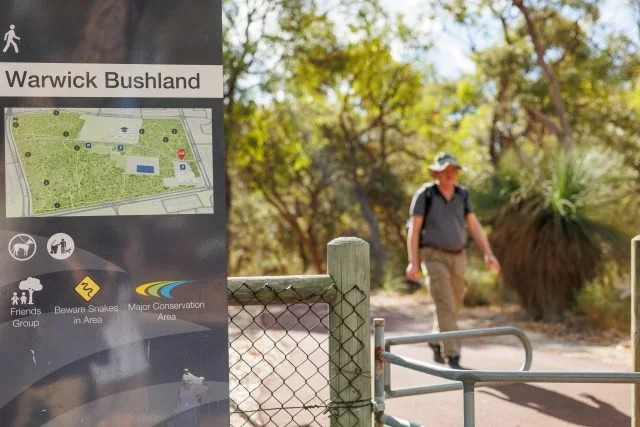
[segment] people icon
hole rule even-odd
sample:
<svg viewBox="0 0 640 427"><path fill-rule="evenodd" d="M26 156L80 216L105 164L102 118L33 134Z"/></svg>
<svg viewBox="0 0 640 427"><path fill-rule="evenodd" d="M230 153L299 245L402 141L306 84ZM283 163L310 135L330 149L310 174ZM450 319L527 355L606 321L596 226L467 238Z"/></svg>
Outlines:
<svg viewBox="0 0 640 427"><path fill-rule="evenodd" d="M73 253L75 249L75 245L73 239L68 235L64 233L57 233L50 237L47 243L48 253L55 259L64 260L70 257Z"/></svg>
<svg viewBox="0 0 640 427"><path fill-rule="evenodd" d="M51 255L54 255L58 253L58 249L60 249L60 254L63 255L68 253L71 252L71 249L67 249L67 243L64 238L61 241L57 242L52 242L50 246L50 251Z"/></svg>
<svg viewBox="0 0 640 427"><path fill-rule="evenodd" d="M35 305L34 298L34 294L43 290L44 288L42 283L38 278L30 277L26 279L21 281L18 288L19 290L13 293L11 299L11 306L24 306L26 305L31 306ZM19 297L18 292L21 292Z"/></svg>
<svg viewBox="0 0 640 427"><path fill-rule="evenodd" d="M27 293L27 292L22 291L21 296L18 296L18 292L13 292L13 294L11 300L11 305L13 306L26 305L33 305L33 302L29 300Z"/></svg>
<svg viewBox="0 0 640 427"><path fill-rule="evenodd" d="M6 44L3 50L3 53L6 53L9 49L10 46L13 46L15 53L19 53L19 49L17 44L14 40L20 40L20 37L17 36L15 32L15 25L11 24L10 26L10 30L4 35L4 41L6 41Z"/></svg>

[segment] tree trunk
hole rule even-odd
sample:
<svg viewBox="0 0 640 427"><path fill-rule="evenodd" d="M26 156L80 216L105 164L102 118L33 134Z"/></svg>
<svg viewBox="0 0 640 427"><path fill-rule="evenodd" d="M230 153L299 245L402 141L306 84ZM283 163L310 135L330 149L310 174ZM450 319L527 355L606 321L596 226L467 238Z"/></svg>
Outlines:
<svg viewBox="0 0 640 427"><path fill-rule="evenodd" d="M494 108L491 127L490 131L489 150L492 165L495 171L498 171L501 157L504 151L506 145L505 140L505 136L500 128L500 121L505 117L506 106L510 100L508 96L509 92L510 81L509 76L502 74L499 80L498 93L496 99L496 104Z"/></svg>
<svg viewBox="0 0 640 427"><path fill-rule="evenodd" d="M549 85L550 96L559 119L560 124L559 128L540 112L531 108L528 110L529 114L538 119L555 133L560 141L566 149L571 149L573 145L573 138L568 111L565 103L562 97L560 83L558 77L549 65L545 61L544 56L547 47L544 44L536 27L531 15L531 9L525 6L523 0L513 0L513 4L521 11L525 20L527 31L533 44L536 55L536 60L544 75Z"/></svg>
<svg viewBox="0 0 640 427"><path fill-rule="evenodd" d="M318 247L311 243L307 240L308 249L310 253L312 263L315 269L316 273L322 273L324 269L324 259L323 254Z"/></svg>
<svg viewBox="0 0 640 427"><path fill-rule="evenodd" d="M305 247L302 241L303 240L298 240L298 250L299 256L302 262L302 272L306 273L309 267L309 261L307 256Z"/></svg>
<svg viewBox="0 0 640 427"><path fill-rule="evenodd" d="M372 287L380 287L383 283L384 268L386 259L386 255L384 247L382 244L379 224L377 219L362 188L356 183L356 194L361 210L363 216L369 228L370 236L369 242L371 246L372 269L371 282Z"/></svg>
<svg viewBox="0 0 640 427"><path fill-rule="evenodd" d="M324 259L321 250L313 244L313 242L309 235L308 230L303 229L299 223L297 215L287 211L286 205L282 201L282 200L277 193L269 193L262 189L262 193L268 203L276 209L286 223L290 225L295 235L298 236L299 240L301 246L307 249L311 264L312 264L318 273L321 273L323 269Z"/></svg>

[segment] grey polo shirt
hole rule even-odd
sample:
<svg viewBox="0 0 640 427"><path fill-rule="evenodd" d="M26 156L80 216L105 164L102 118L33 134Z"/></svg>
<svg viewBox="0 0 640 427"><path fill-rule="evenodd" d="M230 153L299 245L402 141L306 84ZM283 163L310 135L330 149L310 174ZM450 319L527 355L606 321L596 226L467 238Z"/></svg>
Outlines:
<svg viewBox="0 0 640 427"><path fill-rule="evenodd" d="M464 187L456 185L452 199L447 201L438 189L436 183L426 183L414 194L410 209L410 216L423 215L425 210L425 189L430 185L432 197L428 214L422 231L424 236L422 240L422 246L429 246L449 250L459 250L465 245L467 238L467 233L465 225L465 216L472 212L472 208L468 192Z"/></svg>

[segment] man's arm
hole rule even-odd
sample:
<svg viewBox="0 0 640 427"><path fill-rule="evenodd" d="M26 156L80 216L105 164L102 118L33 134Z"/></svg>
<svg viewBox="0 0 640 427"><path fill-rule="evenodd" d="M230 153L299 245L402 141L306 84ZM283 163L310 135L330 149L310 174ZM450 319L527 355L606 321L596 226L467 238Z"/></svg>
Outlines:
<svg viewBox="0 0 640 427"><path fill-rule="evenodd" d="M420 272L421 262L419 258L419 253L420 233L422 228L426 206L426 192L422 186L413 196L409 212L410 218L407 239L408 265L406 271L407 279L416 281L420 279Z"/></svg>
<svg viewBox="0 0 640 427"><path fill-rule="evenodd" d="M409 264L407 268L407 278L414 280L418 280L419 278L420 267L419 248L420 233L424 219L422 215L412 215L408 232L407 245L408 256Z"/></svg>
<svg viewBox="0 0 640 427"><path fill-rule="evenodd" d="M488 268L497 273L500 271L500 263L494 255L490 244L475 213L470 212L465 217L468 228L476 244L483 253Z"/></svg>
<svg viewBox="0 0 640 427"><path fill-rule="evenodd" d="M21 40L20 37L16 36L14 36L14 39L19 40Z"/></svg>

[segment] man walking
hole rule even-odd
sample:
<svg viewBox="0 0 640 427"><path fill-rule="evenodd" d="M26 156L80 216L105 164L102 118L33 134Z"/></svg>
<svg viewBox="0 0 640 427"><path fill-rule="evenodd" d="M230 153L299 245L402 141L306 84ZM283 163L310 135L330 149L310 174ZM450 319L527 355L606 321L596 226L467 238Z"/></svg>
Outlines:
<svg viewBox="0 0 640 427"><path fill-rule="evenodd" d="M477 217L473 212L467 189L457 184L458 172L463 169L454 156L449 153L441 153L436 156L433 163L429 168L436 182L426 183L414 194L411 205L407 245L409 264L407 268L407 279L418 281L421 267L425 276L429 275L430 291L436 307L433 332L454 331L458 329L457 323L458 315L463 303L465 289L464 276L466 265L466 253L464 248L467 238L467 227L476 244L484 254L485 263L492 272L499 273L500 265L493 253L487 238ZM446 341L442 343L430 343L434 353L434 360L439 363L448 363L451 368L460 370L460 345L458 341Z"/></svg>
<svg viewBox="0 0 640 427"><path fill-rule="evenodd" d="M7 52L10 46L14 47L15 53L19 53L19 50L15 40L20 40L20 37L17 36L15 32L15 25L11 24L10 26L10 30L4 35L4 41L6 41L6 44L3 50L3 54Z"/></svg>

